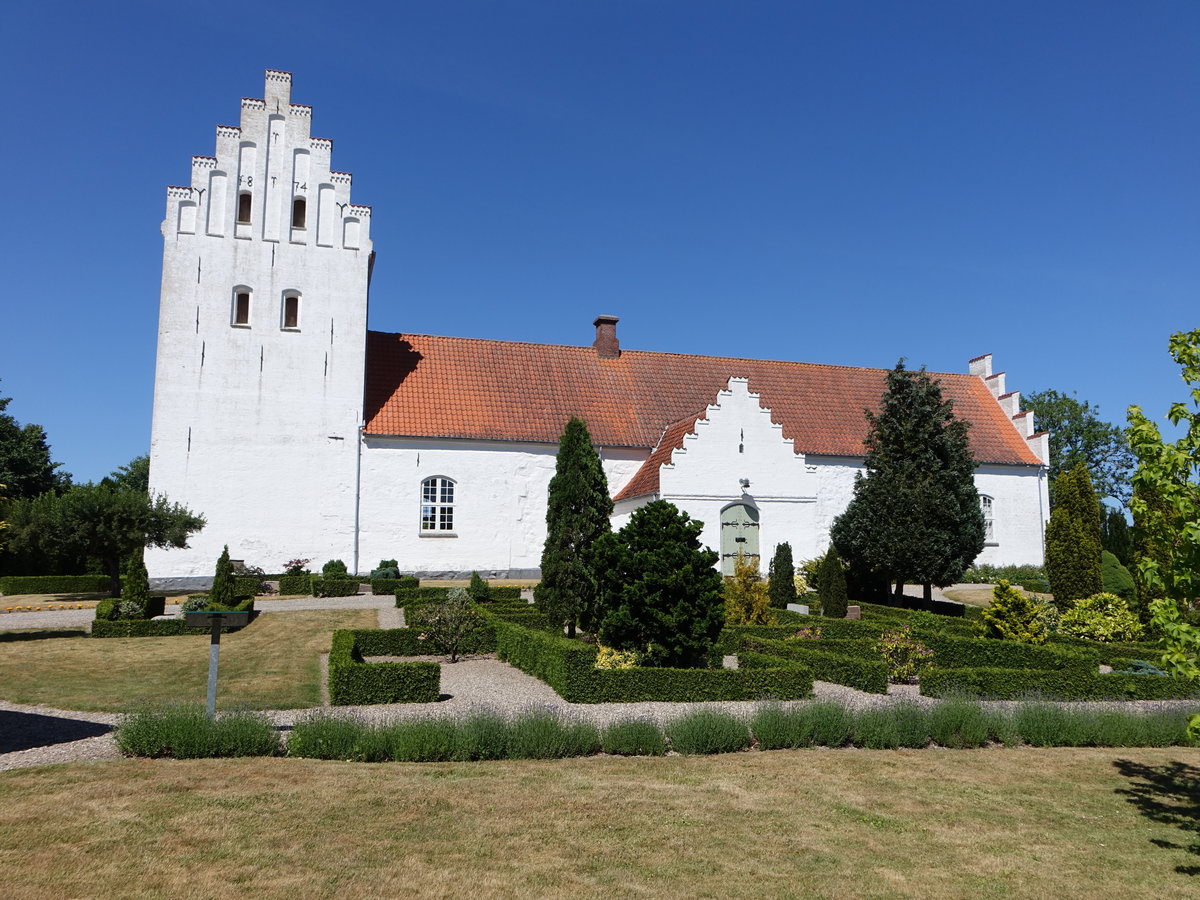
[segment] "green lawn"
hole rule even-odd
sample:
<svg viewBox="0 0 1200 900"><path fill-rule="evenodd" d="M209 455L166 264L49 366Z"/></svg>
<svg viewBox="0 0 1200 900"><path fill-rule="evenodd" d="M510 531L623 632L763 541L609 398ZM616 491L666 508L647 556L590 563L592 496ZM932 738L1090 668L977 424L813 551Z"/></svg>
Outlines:
<svg viewBox="0 0 1200 900"><path fill-rule="evenodd" d="M364 764L280 759L180 761L142 759L0 772L0 860L8 897L385 897L418 896L1034 898L1195 898L1200 820L1200 753L1184 750L1022 749L970 751L782 751L719 756L443 764Z"/></svg>
<svg viewBox="0 0 1200 900"><path fill-rule="evenodd" d="M87 711L130 711L154 704L203 701L206 692L210 639L208 635L100 639L63 632L44 632L44 637L16 634L0 635L0 698L13 702ZM222 635L217 705L256 708L294 708L320 704L319 656L329 651L332 632L339 628L373 628L378 624L375 610L323 610L264 613L243 631Z"/></svg>

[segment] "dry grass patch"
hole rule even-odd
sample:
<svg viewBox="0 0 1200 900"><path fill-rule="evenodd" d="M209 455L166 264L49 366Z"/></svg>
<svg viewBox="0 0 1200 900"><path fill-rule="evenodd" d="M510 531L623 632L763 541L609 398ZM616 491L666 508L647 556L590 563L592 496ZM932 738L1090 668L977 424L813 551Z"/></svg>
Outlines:
<svg viewBox="0 0 1200 900"><path fill-rule="evenodd" d="M132 711L153 703L202 702L206 692L210 639L207 633L183 636L98 639L84 636L7 641L0 656L0 696L12 702L91 711ZM329 650L333 630L340 628L373 628L378 623L376 610L322 610L264 613L247 629L222 636L217 705L256 708L296 708L320 704L319 657Z"/></svg>
<svg viewBox="0 0 1200 900"><path fill-rule="evenodd" d="M1186 850L1159 846L1179 839L1184 825L1152 820L1125 794L1138 780L1114 763L1131 759L1139 772L1171 772L1175 787L1200 777L1200 757L1188 750L788 751L701 758L596 758L551 762L368 765L300 760L128 761L18 771L0 776L0 854L9 896L91 896L160 897L458 896L713 897L746 896L978 898L1112 896L1162 898L1194 896L1196 879L1176 869L1195 860ZM1195 827L1198 811L1159 786L1152 799L1177 810Z"/></svg>
<svg viewBox="0 0 1200 900"><path fill-rule="evenodd" d="M993 600L993 586L977 586L959 587L943 590L943 595L949 600L955 601L968 605L980 607L987 607ZM1053 599L1051 594L1026 591L1019 586L1015 586L1028 596L1037 598L1047 603L1052 603Z"/></svg>

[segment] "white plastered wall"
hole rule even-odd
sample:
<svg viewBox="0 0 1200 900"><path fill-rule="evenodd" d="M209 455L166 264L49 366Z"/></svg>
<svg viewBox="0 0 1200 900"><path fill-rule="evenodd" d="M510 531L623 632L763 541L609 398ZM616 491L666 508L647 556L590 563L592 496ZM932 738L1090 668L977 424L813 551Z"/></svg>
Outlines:
<svg viewBox="0 0 1200 900"><path fill-rule="evenodd" d="M516 442L399 438L367 436L363 444L360 550L360 570L367 571L383 559L397 559L402 571L432 574L471 572L529 575L538 567L545 538L548 487L555 470L557 445ZM454 528L451 535L420 532L421 482L436 475L455 481ZM599 451L611 493L616 493L634 475L647 455L647 450L599 447Z"/></svg>
<svg viewBox="0 0 1200 900"><path fill-rule="evenodd" d="M290 75L268 71L264 100L242 100L240 127L218 126L215 157L194 157L191 186L168 188L151 452L151 489L206 516L207 524L185 550L147 550L146 562L151 576L210 576L223 546L228 543L232 557L276 571L290 558L352 558L358 429L361 420L370 253L370 208L350 204L350 175L330 171L331 142L310 136L311 109L289 103ZM284 329L283 300L288 291L300 296L298 329ZM233 324L237 288L250 292L250 318L245 326ZM239 187L253 198L250 224L236 223ZM300 195L307 199L305 228L292 228L292 203Z"/></svg>

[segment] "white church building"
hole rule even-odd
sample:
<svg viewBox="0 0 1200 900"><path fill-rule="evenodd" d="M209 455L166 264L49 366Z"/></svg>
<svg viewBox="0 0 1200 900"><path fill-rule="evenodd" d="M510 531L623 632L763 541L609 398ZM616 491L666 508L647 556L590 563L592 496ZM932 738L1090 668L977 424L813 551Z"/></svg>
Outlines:
<svg viewBox="0 0 1200 900"><path fill-rule="evenodd" d="M364 574L385 558L398 560L402 571L428 575L477 571L499 577L535 576L544 539L547 496L559 436L571 415L586 420L615 501L614 527L651 500L667 499L704 524L703 539L730 566L738 551L769 558L778 542L789 541L798 560L824 552L833 520L847 505L864 458L865 408L878 408L888 370L781 361L670 354L620 348L616 316L599 315L591 345L571 346L368 331L368 293L372 267L371 208L351 201L351 175L331 169L331 141L311 136L312 108L291 103L289 73L267 70L263 99L242 99L240 125L216 127L216 156L193 156L190 185L168 187L151 448L151 489L206 516L207 526L183 549L146 551L147 566L155 579L208 577L225 544L234 558L277 572L292 558L340 559ZM959 418L966 418L989 535L979 563L1041 564L1046 519L1048 443L987 355L971 360L967 374L934 373Z"/></svg>

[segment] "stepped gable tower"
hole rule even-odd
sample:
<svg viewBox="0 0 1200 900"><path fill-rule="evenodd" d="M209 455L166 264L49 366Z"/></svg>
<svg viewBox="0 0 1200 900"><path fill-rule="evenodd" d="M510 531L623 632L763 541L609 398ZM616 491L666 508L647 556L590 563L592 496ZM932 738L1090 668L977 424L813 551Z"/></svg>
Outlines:
<svg viewBox="0 0 1200 900"><path fill-rule="evenodd" d="M167 187L163 261L151 447L151 488L205 515L207 524L186 550L146 551L151 575L208 576L226 542L233 557L277 571L288 558L341 559L353 564L369 281L371 268L370 208L350 202L351 175L330 169L332 141L310 136L312 108L291 103L291 74L267 69L263 99L242 99L239 126L217 126L215 156L193 156L189 185Z"/></svg>

